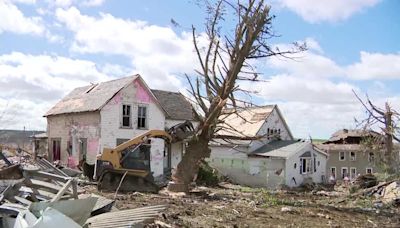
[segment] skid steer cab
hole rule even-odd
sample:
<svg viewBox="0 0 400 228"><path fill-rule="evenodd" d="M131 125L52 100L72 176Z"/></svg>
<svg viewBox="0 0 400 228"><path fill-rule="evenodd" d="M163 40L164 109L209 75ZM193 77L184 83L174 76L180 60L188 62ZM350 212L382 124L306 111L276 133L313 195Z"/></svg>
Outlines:
<svg viewBox="0 0 400 228"><path fill-rule="evenodd" d="M159 187L155 182L150 167L151 146L150 142L151 138L159 138L164 139L166 145L180 141L193 135L194 131L193 125L188 121L174 126L167 131L159 130L150 130L141 135L131 139L112 149L108 148L104 148L102 154L97 156L96 171L96 178L98 181L98 190L114 191L118 188L122 192L138 191L143 192L158 192Z"/></svg>

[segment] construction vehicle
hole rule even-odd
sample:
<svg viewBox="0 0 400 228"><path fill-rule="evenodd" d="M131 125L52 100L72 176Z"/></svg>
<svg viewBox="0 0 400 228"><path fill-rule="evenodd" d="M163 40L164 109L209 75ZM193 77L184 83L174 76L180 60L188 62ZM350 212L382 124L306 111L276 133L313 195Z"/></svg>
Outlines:
<svg viewBox="0 0 400 228"><path fill-rule="evenodd" d="M159 138L164 139L167 145L176 142L180 141L194 134L194 129L192 123L188 121L174 126L167 131L159 130L150 130L119 145L112 149L104 148L102 154L98 155L96 166L96 178L98 181L98 190L114 191L117 190L123 192L137 191L142 192L158 192L160 186L154 182L154 178L150 169L150 138Z"/></svg>

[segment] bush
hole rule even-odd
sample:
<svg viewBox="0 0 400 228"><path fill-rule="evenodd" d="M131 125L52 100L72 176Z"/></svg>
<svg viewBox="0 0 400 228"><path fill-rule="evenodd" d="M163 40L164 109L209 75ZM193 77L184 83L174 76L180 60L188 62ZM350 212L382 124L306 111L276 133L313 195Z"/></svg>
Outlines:
<svg viewBox="0 0 400 228"><path fill-rule="evenodd" d="M211 186L217 186L220 181L220 176L219 176L217 171L211 167L205 162L202 162L202 164L199 169L196 181L196 183L200 185Z"/></svg>

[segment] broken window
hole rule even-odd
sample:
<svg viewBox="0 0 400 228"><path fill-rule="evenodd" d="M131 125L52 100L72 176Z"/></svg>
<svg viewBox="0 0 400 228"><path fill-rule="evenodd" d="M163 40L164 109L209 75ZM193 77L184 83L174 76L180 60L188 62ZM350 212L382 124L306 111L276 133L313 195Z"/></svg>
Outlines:
<svg viewBox="0 0 400 228"><path fill-rule="evenodd" d="M352 180L356 178L357 176L356 168L355 167L351 167L350 170L350 179L352 179Z"/></svg>
<svg viewBox="0 0 400 228"><path fill-rule="evenodd" d="M345 152L341 151L343 152L339 152L339 159L340 161L344 161L345 159Z"/></svg>
<svg viewBox="0 0 400 228"><path fill-rule="evenodd" d="M374 158L374 153L373 152L369 152L368 157L368 161L372 163L372 161L373 163L375 159Z"/></svg>
<svg viewBox="0 0 400 228"><path fill-rule="evenodd" d="M139 129L143 129L147 128L147 107L143 106L139 106L138 109L138 115L137 128Z"/></svg>
<svg viewBox="0 0 400 228"><path fill-rule="evenodd" d="M355 161L356 159L356 153L354 152L350 152L350 161Z"/></svg>
<svg viewBox="0 0 400 228"><path fill-rule="evenodd" d="M331 167L331 174L335 179L336 177L336 167Z"/></svg>
<svg viewBox="0 0 400 228"><path fill-rule="evenodd" d="M122 105L122 127L131 127L131 105Z"/></svg>
<svg viewBox="0 0 400 228"><path fill-rule="evenodd" d="M342 179L347 176L348 176L348 168L346 167L342 167L341 173L342 175Z"/></svg>
<svg viewBox="0 0 400 228"><path fill-rule="evenodd" d="M373 173L373 169L371 168L366 168L366 173L368 174L372 174Z"/></svg>

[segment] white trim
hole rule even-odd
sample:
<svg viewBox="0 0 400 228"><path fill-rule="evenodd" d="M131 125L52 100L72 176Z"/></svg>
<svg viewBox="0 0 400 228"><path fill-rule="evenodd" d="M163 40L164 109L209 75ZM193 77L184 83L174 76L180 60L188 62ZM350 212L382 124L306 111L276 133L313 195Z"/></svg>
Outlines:
<svg viewBox="0 0 400 228"><path fill-rule="evenodd" d="M345 151L339 151L339 161L345 161L346 160L346 156L344 155L346 154ZM344 159L341 159L341 153L343 153L344 157L343 155Z"/></svg>
<svg viewBox="0 0 400 228"><path fill-rule="evenodd" d="M331 166L333 167L330 167L330 175L332 175L332 168L336 169L335 170L334 175L335 179L337 179L337 168L335 166Z"/></svg>
<svg viewBox="0 0 400 228"><path fill-rule="evenodd" d="M367 175L368 173L368 169L372 170L371 171L371 174L373 174L373 168L371 167L366 167L366 171L365 169Z"/></svg>
<svg viewBox="0 0 400 228"><path fill-rule="evenodd" d="M350 179L352 180L357 178L357 168L355 167L350 167ZM352 170L355 170L354 175L354 177L352 177Z"/></svg>
<svg viewBox="0 0 400 228"><path fill-rule="evenodd" d="M357 161L356 160L356 152L352 151L349 151L349 161ZM355 154L354 155L354 160L352 158L351 153Z"/></svg>
<svg viewBox="0 0 400 228"><path fill-rule="evenodd" d="M343 172L344 168L346 170L346 174L350 173L349 172L349 171L348 167L341 167L341 178L343 179L345 177Z"/></svg>

